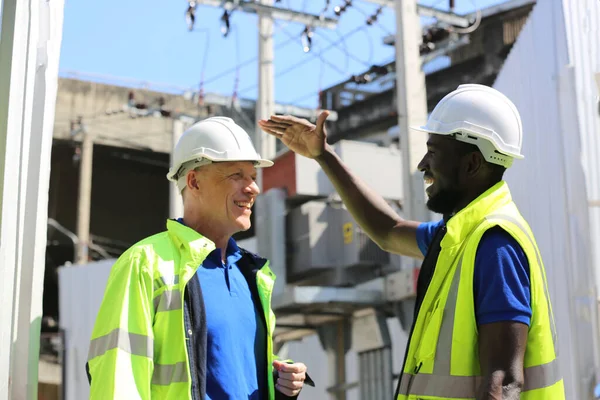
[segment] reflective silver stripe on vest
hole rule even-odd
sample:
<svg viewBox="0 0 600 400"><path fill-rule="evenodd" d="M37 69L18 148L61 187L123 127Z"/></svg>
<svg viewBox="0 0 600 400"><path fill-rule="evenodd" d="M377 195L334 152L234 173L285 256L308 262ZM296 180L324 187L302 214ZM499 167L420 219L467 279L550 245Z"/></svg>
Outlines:
<svg viewBox="0 0 600 400"><path fill-rule="evenodd" d="M438 340L434 362L434 375L450 375L453 332L455 317L458 292L462 267L462 257L461 257L453 277L447 298L446 304L443 311L443 315Z"/></svg>
<svg viewBox="0 0 600 400"><path fill-rule="evenodd" d="M529 367L524 369L524 384L523 391L530 391L551 386L562 380L562 376L557 358L548 363L537 366Z"/></svg>
<svg viewBox="0 0 600 400"><path fill-rule="evenodd" d="M400 393L407 393L418 396L427 396L445 398L468 399L476 398L478 390L484 379L480 376L472 377L429 374L418 374L416 375L404 373L400 385ZM523 391L534 390L551 386L561 380L560 369L556 359L549 363L524 369L524 378L525 384Z"/></svg>
<svg viewBox="0 0 600 400"><path fill-rule="evenodd" d="M118 328L105 335L92 340L89 347L88 360L90 360L105 353L110 350L117 348L130 354L135 355L153 358L153 339L148 336L126 332L125 330Z"/></svg>
<svg viewBox="0 0 600 400"><path fill-rule="evenodd" d="M535 251L538 265L540 268L540 273L542 274L544 291L547 303L550 325L554 348L556 357L558 357L558 338L556 326L552 309L550 299L549 291L541 257L541 256L533 238L529 234L528 230L521 224L521 222L509 215L497 214L493 214L486 218L488 221L501 220L507 221L515 225L523 232L530 242Z"/></svg>
<svg viewBox="0 0 600 400"><path fill-rule="evenodd" d="M459 398L464 399L475 398L477 390L482 381L481 377L452 376L448 375L419 374L415 375L406 373L402 375L401 388L401 393L406 393L410 389L410 395L439 397L444 398Z"/></svg>
<svg viewBox="0 0 600 400"><path fill-rule="evenodd" d="M153 299L153 301L155 312L160 312L167 311L178 310L182 308L182 302L181 291L179 289L175 289L171 290L167 290Z"/></svg>
<svg viewBox="0 0 600 400"><path fill-rule="evenodd" d="M452 280L446 302L435 353L433 374L422 373L418 374L403 373L399 393L423 396L464 399L475 398L482 381L482 376L451 376L451 364L453 332L462 264L462 255ZM524 368L524 383L523 392L552 386L562 379L557 358L552 361L542 365ZM487 218L488 221L501 220L513 223L527 236L535 250L538 264L542 268L542 263L540 255L534 242L527 231L520 222L509 216L495 214ZM543 276L545 294L548 306L549 318L555 351L557 356L557 345L556 332L545 276Z"/></svg>
<svg viewBox="0 0 600 400"><path fill-rule="evenodd" d="M170 275L168 276L160 276L159 278L155 279L155 287L154 289L156 290L164 286L170 286L179 284L179 275Z"/></svg>
<svg viewBox="0 0 600 400"><path fill-rule="evenodd" d="M157 385L161 385L165 386L174 383L188 382L187 366L185 362L181 362L174 364L155 364L152 379L152 384Z"/></svg>

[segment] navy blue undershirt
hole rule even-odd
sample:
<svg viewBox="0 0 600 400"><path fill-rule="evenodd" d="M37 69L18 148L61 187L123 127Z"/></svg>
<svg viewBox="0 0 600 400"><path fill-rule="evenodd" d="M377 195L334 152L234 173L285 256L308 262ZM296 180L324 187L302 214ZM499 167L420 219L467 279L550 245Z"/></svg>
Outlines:
<svg viewBox="0 0 600 400"><path fill-rule="evenodd" d="M475 312L478 325L508 321L516 321L529 325L532 313L531 308L529 268L527 258L522 248L513 237L500 227L494 227L485 232L478 246L475 262L473 286L475 306ZM436 232L442 225L443 221L423 223L417 228L417 241L421 252L425 255L430 244Z"/></svg>
<svg viewBox="0 0 600 400"><path fill-rule="evenodd" d="M206 314L207 328L207 357L206 400L261 400L267 397L266 360L266 330L261 318L262 307L255 303L247 281L237 265L243 254L232 237L226 249L226 262L221 261L221 249L217 248L210 253L198 269L196 275L201 285Z"/></svg>

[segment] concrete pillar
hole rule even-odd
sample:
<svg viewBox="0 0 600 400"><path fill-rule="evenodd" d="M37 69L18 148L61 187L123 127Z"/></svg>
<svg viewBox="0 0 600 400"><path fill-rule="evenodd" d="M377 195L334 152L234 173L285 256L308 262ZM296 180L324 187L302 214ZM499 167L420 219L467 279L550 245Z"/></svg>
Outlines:
<svg viewBox="0 0 600 400"><path fill-rule="evenodd" d="M37 399L38 368L47 227L47 215L52 137L58 81L58 70L62 31L64 0L3 0L0 39L0 277L0 399Z"/></svg>
<svg viewBox="0 0 600 400"><path fill-rule="evenodd" d="M330 391L330 400L346 400L346 392L343 388L346 382L346 366L345 357L351 346L351 328L348 320L340 320L334 323L322 326L318 328L318 336L323 347L327 354L329 370L329 380L327 384Z"/></svg>

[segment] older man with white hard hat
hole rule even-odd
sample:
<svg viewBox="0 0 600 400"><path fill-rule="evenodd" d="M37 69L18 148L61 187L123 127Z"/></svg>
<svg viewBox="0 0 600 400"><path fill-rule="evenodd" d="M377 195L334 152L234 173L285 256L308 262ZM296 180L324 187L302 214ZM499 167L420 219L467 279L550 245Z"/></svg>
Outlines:
<svg viewBox="0 0 600 400"><path fill-rule="evenodd" d="M274 163L259 156L246 132L229 118L212 117L195 124L182 135L174 151L173 163L167 177L177 185L183 196L184 218L167 221L167 230L139 242L125 252L113 267L93 332L88 359L88 373L91 385L91 399L232 400L272 400L297 397L305 381L311 384L304 364L278 361L274 358L272 336L275 326L275 317L270 307L272 290L275 278L267 260L240 248L232 237L235 233L249 229L251 210L259 193L256 183L256 168L269 167Z"/></svg>
<svg viewBox="0 0 600 400"><path fill-rule="evenodd" d="M513 201L503 174L521 154L522 128L520 116L514 104L497 90L481 85L462 85L440 101L431 114L426 125L418 129L429 134L426 153L419 165L426 181L429 209L445 216L440 222L424 223L402 220L387 203L349 170L327 144L324 124L328 112L321 113L316 125L290 116L274 116L259 123L264 131L280 138L291 150L317 161L329 177L349 210L366 233L386 251L424 259L419 275L414 319L395 399L491 399L564 400L564 390L557 357L557 340L543 264L532 232ZM385 171L385 175L397 180L396 171Z"/></svg>

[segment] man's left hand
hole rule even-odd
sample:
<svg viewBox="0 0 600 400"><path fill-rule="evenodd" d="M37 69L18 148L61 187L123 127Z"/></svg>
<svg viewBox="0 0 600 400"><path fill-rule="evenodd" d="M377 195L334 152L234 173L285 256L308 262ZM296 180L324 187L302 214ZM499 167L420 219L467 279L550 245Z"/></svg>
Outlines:
<svg viewBox="0 0 600 400"><path fill-rule="evenodd" d="M297 363L289 364L276 360L273 362L273 366L278 372L278 378L275 386L278 391L287 396L291 397L296 396L300 393L305 381L307 368L305 364L301 363Z"/></svg>

